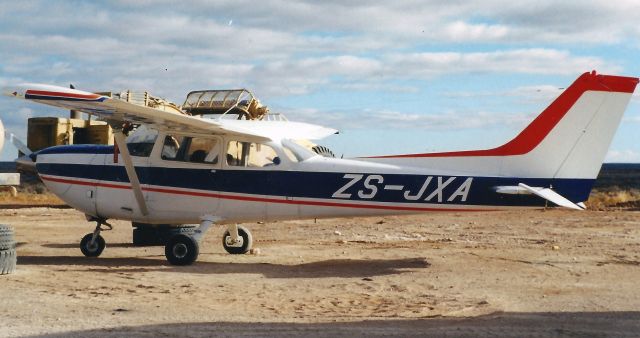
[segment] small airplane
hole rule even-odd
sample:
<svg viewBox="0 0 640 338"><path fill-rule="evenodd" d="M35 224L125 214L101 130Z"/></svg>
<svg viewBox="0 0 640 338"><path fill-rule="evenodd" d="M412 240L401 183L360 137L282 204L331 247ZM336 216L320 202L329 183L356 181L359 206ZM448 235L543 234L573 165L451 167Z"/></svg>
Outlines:
<svg viewBox="0 0 640 338"><path fill-rule="evenodd" d="M37 84L19 85L4 92L9 96L99 116L113 128L115 145L71 145L50 147L29 155L40 177L49 190L97 224L94 231L83 238L79 246L86 256L99 257L106 245L100 234L109 219L119 219L148 224L200 224L192 234L178 234L166 241L165 250L166 259L173 265L190 265L197 259L203 236L215 224L226 225L222 247L231 254L244 254L252 248L252 233L236 223L261 221L439 212L504 210L545 207L549 202L562 207L583 210L613 137L638 82L639 78L595 74L594 70L583 74L511 141L493 149L363 157L344 159L319 156L297 139L316 140L337 133L334 129L286 120L205 118L195 114L200 109L238 110L247 113L252 102L246 91L200 91L190 93L181 109L158 109L75 89ZM132 124L140 126L127 136Z"/></svg>

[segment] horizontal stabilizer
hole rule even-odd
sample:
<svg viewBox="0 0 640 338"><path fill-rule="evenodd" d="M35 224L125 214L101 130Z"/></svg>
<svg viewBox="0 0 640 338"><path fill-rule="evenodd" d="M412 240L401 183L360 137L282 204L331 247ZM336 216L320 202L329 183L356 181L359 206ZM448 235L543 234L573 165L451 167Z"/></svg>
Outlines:
<svg viewBox="0 0 640 338"><path fill-rule="evenodd" d="M519 183L519 187L521 187L532 193L549 201L559 206L577 210L584 210L584 208L572 202L561 195L554 191L550 188L534 187L529 186L523 183Z"/></svg>
<svg viewBox="0 0 640 338"><path fill-rule="evenodd" d="M25 155L30 155L32 152L23 142L18 139L16 135L12 133L7 133L9 134L5 134L5 137L21 152Z"/></svg>

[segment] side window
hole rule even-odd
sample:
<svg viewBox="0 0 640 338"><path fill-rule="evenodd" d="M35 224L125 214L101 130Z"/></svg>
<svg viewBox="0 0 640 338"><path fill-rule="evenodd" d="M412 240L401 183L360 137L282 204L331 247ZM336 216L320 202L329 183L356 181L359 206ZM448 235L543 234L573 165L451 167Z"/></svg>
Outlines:
<svg viewBox="0 0 640 338"><path fill-rule="evenodd" d="M190 140L188 151L186 153L186 160L190 162L218 164L218 155L220 151L219 147L219 143L217 139L207 138L203 138L195 137Z"/></svg>
<svg viewBox="0 0 640 338"><path fill-rule="evenodd" d="M150 156L154 145L158 135L158 133L156 130L148 129L141 127L134 132L128 137L126 141L128 150L132 156L146 157Z"/></svg>
<svg viewBox="0 0 640 338"><path fill-rule="evenodd" d="M253 167L263 167L276 166L280 164L281 160L273 148L267 145L258 143L237 141L230 141L227 145L226 163L230 166Z"/></svg>
<svg viewBox="0 0 640 338"><path fill-rule="evenodd" d="M220 145L217 139L211 138L191 137L166 135L164 142L161 157L165 160L169 160L186 162L201 163L217 164L220 151Z"/></svg>
<svg viewBox="0 0 640 338"><path fill-rule="evenodd" d="M185 137L181 136L175 136L167 135L164 141L161 156L161 158L165 160L178 160L178 161L182 160L179 156L181 152L181 147L184 142Z"/></svg>

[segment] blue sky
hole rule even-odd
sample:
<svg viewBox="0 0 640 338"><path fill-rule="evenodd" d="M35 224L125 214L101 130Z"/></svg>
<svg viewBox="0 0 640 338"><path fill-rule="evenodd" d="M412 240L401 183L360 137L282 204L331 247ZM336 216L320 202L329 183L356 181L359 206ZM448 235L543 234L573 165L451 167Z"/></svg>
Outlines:
<svg viewBox="0 0 640 338"><path fill-rule="evenodd" d="M344 156L486 148L497 146L513 137L583 71L639 76L640 27L636 17L640 10L640 1L448 1L231 1L166 1L6 1L0 7L0 86L30 82L75 86L88 91L144 90L181 104L189 90L247 87L275 112L281 112L291 119L335 127L342 132L321 142ZM635 94L606 158L610 162L640 162L640 144L636 131L640 124L640 96ZM24 139L29 116L68 116L67 112L1 97L1 117L6 127ZM15 158L17 151L7 144L1 155L2 161Z"/></svg>

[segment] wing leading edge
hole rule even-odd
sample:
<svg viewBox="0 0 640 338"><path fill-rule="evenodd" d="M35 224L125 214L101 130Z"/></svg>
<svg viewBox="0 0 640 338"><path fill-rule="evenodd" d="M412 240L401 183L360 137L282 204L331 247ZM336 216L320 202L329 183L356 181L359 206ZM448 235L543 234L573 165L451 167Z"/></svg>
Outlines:
<svg viewBox="0 0 640 338"><path fill-rule="evenodd" d="M88 92L56 86L39 84L24 84L4 89L5 95L65 109L80 111L98 116L102 119L115 125L120 125L125 122L148 125L158 129L174 131L185 131L198 133L235 135L257 139L269 140L292 139L319 139L338 133L333 129L307 123L284 121L223 120L209 119L156 109Z"/></svg>

